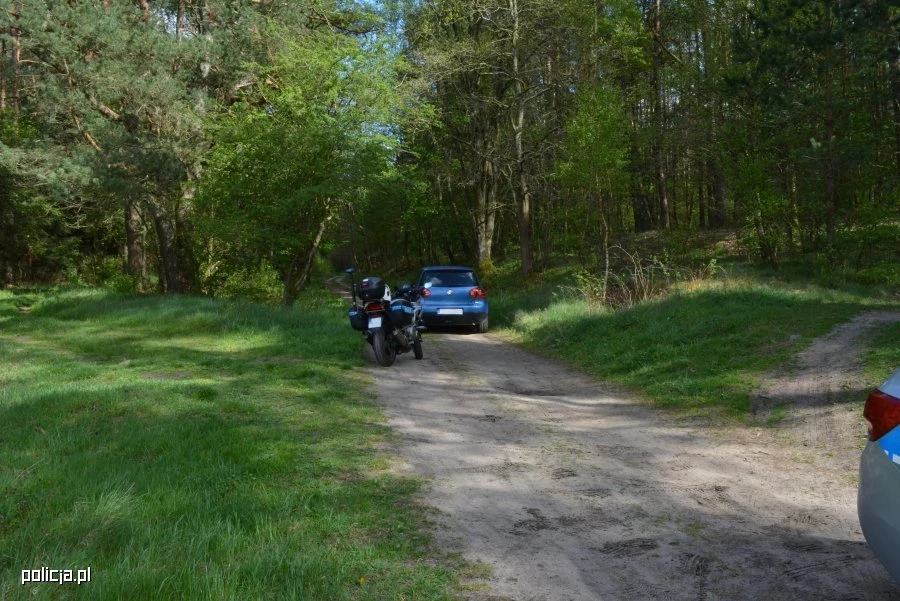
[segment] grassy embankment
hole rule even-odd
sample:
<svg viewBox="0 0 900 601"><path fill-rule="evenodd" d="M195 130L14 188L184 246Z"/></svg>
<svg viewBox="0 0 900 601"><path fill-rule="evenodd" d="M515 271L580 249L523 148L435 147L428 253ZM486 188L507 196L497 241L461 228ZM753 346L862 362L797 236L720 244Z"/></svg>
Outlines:
<svg viewBox="0 0 900 601"><path fill-rule="evenodd" d="M888 324L882 328L870 338L870 347L865 357L866 378L874 385L880 384L895 370L900 368L900 323Z"/></svg>
<svg viewBox="0 0 900 601"><path fill-rule="evenodd" d="M897 291L851 283L836 289L823 287L810 280L735 264L708 280L676 283L668 292L652 300L616 310L602 309L589 314L586 303L571 286L570 272L564 269L549 272L544 282L524 290L516 289L516 276L509 271L498 273L489 289L494 330L516 342L579 367L598 378L618 384L661 406L691 415L706 414L728 418L747 419L750 415L752 390L758 386L762 374L786 362L813 339L862 311L881 309L900 310ZM900 361L897 325L873 338L873 350L866 355L868 385L878 384ZM863 390L846 392L846 398L864 398Z"/></svg>
<svg viewBox="0 0 900 601"><path fill-rule="evenodd" d="M454 585L453 571L432 560L419 513L410 509L417 482L389 473L385 456L375 449L390 435L370 397L372 385L355 374L361 342L332 301L321 298L312 309L285 309L194 298L130 298L94 291L26 294L0 293L0 599L195 599L236 600L447 599ZM93 568L90 585L20 584L20 570L44 567L68 569Z"/></svg>

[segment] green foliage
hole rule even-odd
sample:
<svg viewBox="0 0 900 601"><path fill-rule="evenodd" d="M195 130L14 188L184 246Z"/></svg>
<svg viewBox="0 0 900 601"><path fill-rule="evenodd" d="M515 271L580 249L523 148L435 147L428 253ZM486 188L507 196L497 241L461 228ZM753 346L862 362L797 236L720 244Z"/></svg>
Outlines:
<svg viewBox="0 0 900 601"><path fill-rule="evenodd" d="M396 134L403 97L391 86L395 65L384 47L340 34L320 31L292 37L273 24L270 35L281 37L281 51L270 66L254 65L257 83L231 110L212 121L213 149L196 202L199 213L199 228L216 247L206 260L219 265L206 284L213 293L222 286L222 278L233 279L235 274L269 264L287 286L297 261L315 245L320 228L346 205L364 206L372 191L391 170L397 141Z"/></svg>
<svg viewBox="0 0 900 601"><path fill-rule="evenodd" d="M68 283L101 287L122 294L133 293L137 291L137 279L123 272L121 259L117 257L89 257L84 260L76 272L70 276Z"/></svg>
<svg viewBox="0 0 900 601"><path fill-rule="evenodd" d="M560 166L559 176L564 181L582 189L619 196L626 190L629 182L625 168L627 163L628 121L624 104L616 90L595 85L591 88L581 90L576 111L567 125L566 150L566 160Z"/></svg>
<svg viewBox="0 0 900 601"><path fill-rule="evenodd" d="M833 264L842 258L837 246L837 233L842 225L852 228L896 217L898 209L896 167L892 140L887 130L896 119L872 120L874 107L885 107L890 103L888 87L873 83L884 76L885 48L897 45L897 14L883 2L824 3L808 1L777 1L750 7L746 24L735 28L735 59L728 80L735 113L727 125L736 204L757 231L757 246L767 262L775 264L779 250L797 248L807 251L826 252ZM749 178L740 176L750 160L754 174Z"/></svg>
<svg viewBox="0 0 900 601"><path fill-rule="evenodd" d="M51 280L76 263L80 246L71 228L86 225L86 215L73 215L65 209L72 204L71 191L87 184L91 173L79 163L78 158L59 151L43 151L41 141L41 135L37 122L25 119L16 119L12 111L0 111L0 285L19 280Z"/></svg>
<svg viewBox="0 0 900 601"><path fill-rule="evenodd" d="M615 209L627 196L631 181L627 167L629 132L628 119L623 100L615 89L595 85L581 91L575 112L567 126L564 156L558 166L557 179L574 191L565 208L566 221L572 220L579 225L568 235L561 236L557 246L560 251L583 255L592 251L605 252L604 246Z"/></svg>
<svg viewBox="0 0 900 601"><path fill-rule="evenodd" d="M867 234L900 218L896 156L898 12L887 0L727 2L610 2L534 1L513 6L494 0L393 1L382 3L229 0L96 3L19 0L0 16L3 43L0 76L6 95L0 121L0 282L57 281L85 265L102 265L102 258L121 258L127 227L140 230L128 247L133 257L146 255L145 267L123 260L137 280L158 279L162 288L187 290L195 271L205 292L232 290L241 274L275 271L284 283L314 248L321 223L327 222L320 248L338 249L364 264L402 271L427 262L501 261L531 240L537 269L549 268L561 256L578 257L587 269L623 231L739 227L751 258L772 265L824 254L830 270L866 281L891 280L893 255L874 248ZM254 292L256 299L270 296L268 278Z"/></svg>
<svg viewBox="0 0 900 601"><path fill-rule="evenodd" d="M264 263L254 270L244 269L238 269L234 271L225 271L218 274L220 279L212 290L218 297L229 299L244 299L256 302L266 302L271 303L280 301L283 293L283 283L277 272L268 264Z"/></svg>

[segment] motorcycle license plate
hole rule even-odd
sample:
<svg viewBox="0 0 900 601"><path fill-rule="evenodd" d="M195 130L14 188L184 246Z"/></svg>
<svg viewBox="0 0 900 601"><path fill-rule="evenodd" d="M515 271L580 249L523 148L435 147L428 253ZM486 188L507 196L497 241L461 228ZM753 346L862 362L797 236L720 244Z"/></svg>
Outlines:
<svg viewBox="0 0 900 601"><path fill-rule="evenodd" d="M369 319L368 326L369 329L378 328L382 327L382 317L374 317Z"/></svg>
<svg viewBox="0 0 900 601"><path fill-rule="evenodd" d="M442 309L438 309L437 312L440 315L463 315L463 309L459 308L444 308Z"/></svg>

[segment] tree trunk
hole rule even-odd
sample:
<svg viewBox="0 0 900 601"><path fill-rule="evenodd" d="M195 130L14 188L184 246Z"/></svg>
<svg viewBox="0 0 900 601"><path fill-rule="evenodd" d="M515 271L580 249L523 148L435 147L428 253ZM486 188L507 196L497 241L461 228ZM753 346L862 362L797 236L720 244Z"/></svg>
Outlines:
<svg viewBox="0 0 900 601"><path fill-rule="evenodd" d="M163 292L172 293L184 293L184 280L180 268L177 247L175 227L172 221L160 205L158 199L151 199L147 204L153 220L158 244L160 272L160 282Z"/></svg>
<svg viewBox="0 0 900 601"><path fill-rule="evenodd" d="M6 102L8 82L8 73L9 65L11 62L7 57L7 45L5 40L0 40L0 60L3 60L0 64L0 111L6 110Z"/></svg>
<svg viewBox="0 0 900 601"><path fill-rule="evenodd" d="M768 238L760 209L756 208L754 212L754 226L760 251L760 258L764 263L773 267L778 267L777 246ZM756 196L757 207L762 203L758 193Z"/></svg>
<svg viewBox="0 0 900 601"><path fill-rule="evenodd" d="M136 279L138 291L143 292L145 288L146 272L146 259L139 207L137 201L129 199L126 204L125 211L126 251L126 273Z"/></svg>
<svg viewBox="0 0 900 601"><path fill-rule="evenodd" d="M836 192L836 160L834 144L835 140L835 117L834 112L832 70L826 67L825 77L826 127L827 166L826 171L826 232L828 248L827 253L830 260L834 258L835 234Z"/></svg>
<svg viewBox="0 0 900 601"><path fill-rule="evenodd" d="M662 0L655 0L654 21L653 25L655 40L653 57L654 103L654 110L658 136L654 143L654 150L656 185L659 219L660 225L665 229L670 229L670 211L667 184L667 176L663 143L665 128L665 92L661 74L662 60L661 54L663 47L661 27L661 18Z"/></svg>
<svg viewBox="0 0 900 601"><path fill-rule="evenodd" d="M185 0L179 0L178 5L175 27L176 33L176 37L179 41L183 38L185 19Z"/></svg>
<svg viewBox="0 0 900 601"><path fill-rule="evenodd" d="M720 121L720 102L716 86L715 73L718 57L713 56L715 50L719 49L710 36L710 28L701 30L702 49L704 65L704 76L706 87L710 90L709 103L709 116L707 144L709 156L705 163L705 170L708 183L707 222L710 227L725 227L727 223L727 214L724 187L724 176L719 157L718 141ZM718 16L715 5L711 5L711 9L716 12L716 20Z"/></svg>
<svg viewBox="0 0 900 601"><path fill-rule="evenodd" d="M482 173L476 193L476 255L478 268L489 268L492 262L492 248L496 219L496 199L497 175L492 160L485 158L482 164Z"/></svg>
<svg viewBox="0 0 900 601"><path fill-rule="evenodd" d="M11 108L13 111L17 121L20 107L19 88L19 67L21 60L21 42L20 37L22 32L19 27L13 25L9 30L12 40L9 48L10 54L10 59L8 65L8 71L4 75L3 95L1 109ZM14 18L17 22L23 9L21 2L17 3Z"/></svg>
<svg viewBox="0 0 900 601"><path fill-rule="evenodd" d="M889 66L891 95L890 102L892 109L894 124L894 153L897 172L900 172L900 56L895 56L893 63Z"/></svg>
<svg viewBox="0 0 900 601"><path fill-rule="evenodd" d="M326 214L320 222L316 233L309 248L305 253L302 249L296 253L292 261L289 269L284 279L283 303L287 306L292 306L307 281L318 250L329 222L332 218L331 203L330 198L326 203Z"/></svg>
<svg viewBox="0 0 900 601"><path fill-rule="evenodd" d="M724 192L724 183L723 172L716 159L712 159L708 165L710 188L710 210L709 221L713 227L725 227L727 224L727 215Z"/></svg>
<svg viewBox="0 0 900 601"><path fill-rule="evenodd" d="M699 227L703 229L708 228L707 213L707 201L705 191L706 183L705 170L701 169L699 171L697 187L699 222Z"/></svg>
<svg viewBox="0 0 900 601"><path fill-rule="evenodd" d="M656 160L657 165L656 176L656 180L657 198L659 206L660 222L661 227L666 230L670 229L671 224L670 207L667 185L667 175L662 150L658 145L656 152L657 153Z"/></svg>
<svg viewBox="0 0 900 601"><path fill-rule="evenodd" d="M533 268L533 256L531 223L532 219L531 194L525 169L525 159L523 135L525 115L525 94L519 62L519 48L520 18L518 0L509 0L509 6L512 19L512 75L514 79L515 100L516 112L513 123L515 141L516 163L516 171L518 176L519 196L519 229L521 268L522 275L526 277L530 275Z"/></svg>

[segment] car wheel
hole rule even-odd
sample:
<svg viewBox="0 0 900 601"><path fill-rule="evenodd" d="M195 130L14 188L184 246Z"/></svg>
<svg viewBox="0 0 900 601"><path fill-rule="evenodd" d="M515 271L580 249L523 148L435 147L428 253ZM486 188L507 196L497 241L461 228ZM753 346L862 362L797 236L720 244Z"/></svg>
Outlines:
<svg viewBox="0 0 900 601"><path fill-rule="evenodd" d="M476 331L483 334L488 332L488 327L489 325L487 316L484 320L479 323L476 327Z"/></svg>

